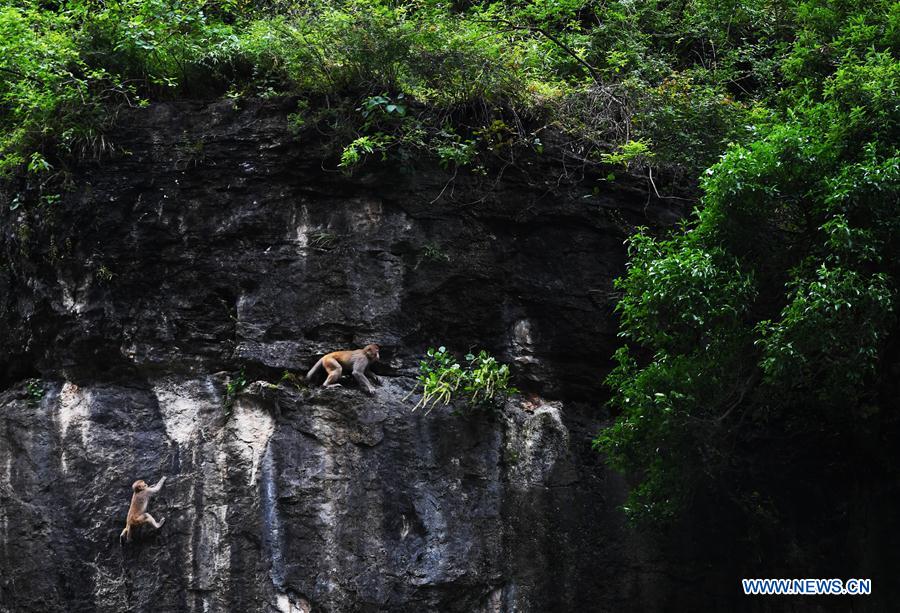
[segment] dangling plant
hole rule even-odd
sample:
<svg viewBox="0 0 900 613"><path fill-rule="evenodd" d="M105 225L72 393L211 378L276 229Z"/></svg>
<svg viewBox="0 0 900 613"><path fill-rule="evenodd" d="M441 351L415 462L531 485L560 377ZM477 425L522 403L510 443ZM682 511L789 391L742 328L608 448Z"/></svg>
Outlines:
<svg viewBox="0 0 900 613"><path fill-rule="evenodd" d="M464 367L448 353L445 347L441 346L437 349L429 348L425 359L420 362L418 384L410 393L410 395L421 387L422 396L413 409L425 408L427 413L439 404L446 405L458 399L464 399L470 408L496 407L510 395L519 391L510 385L510 373L508 365L501 364L484 349L477 354L468 353L465 357Z"/></svg>

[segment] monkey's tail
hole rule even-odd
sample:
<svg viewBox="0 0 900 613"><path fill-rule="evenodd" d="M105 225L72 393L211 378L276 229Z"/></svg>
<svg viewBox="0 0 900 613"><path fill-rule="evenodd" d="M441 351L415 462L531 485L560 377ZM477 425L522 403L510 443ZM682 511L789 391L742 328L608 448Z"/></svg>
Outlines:
<svg viewBox="0 0 900 613"><path fill-rule="evenodd" d="M307 374L307 381L311 381L312 378L317 371L322 368L324 358L320 358Z"/></svg>

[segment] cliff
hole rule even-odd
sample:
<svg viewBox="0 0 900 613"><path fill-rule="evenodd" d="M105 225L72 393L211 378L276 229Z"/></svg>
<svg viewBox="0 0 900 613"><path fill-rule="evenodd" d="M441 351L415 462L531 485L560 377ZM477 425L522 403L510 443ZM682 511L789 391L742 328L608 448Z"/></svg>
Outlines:
<svg viewBox="0 0 900 613"><path fill-rule="evenodd" d="M111 138L115 153L74 168L58 201L10 209L12 191L4 195L0 245L0 490L0 611L444 611L647 610L661 607L675 588L661 553L626 528L619 510L626 484L602 466L589 441L604 421L602 378L616 343L611 280L624 269L624 237L634 224L671 224L679 212L648 195L643 185L587 180L549 156L530 155L489 169L487 175L448 172L426 160L368 164L351 175L333 170L322 138L310 132L292 138L287 127L287 104L233 102L159 104L123 113ZM418 355L438 343L460 352L482 346L512 364L521 393L496 414L410 411ZM382 385L371 399L349 382L341 389L323 390L281 379L284 372L303 374L323 352L372 342L382 345ZM134 479L156 480L164 474L169 479L149 510L167 524L122 548L118 543ZM250 385L233 385L241 370Z"/></svg>

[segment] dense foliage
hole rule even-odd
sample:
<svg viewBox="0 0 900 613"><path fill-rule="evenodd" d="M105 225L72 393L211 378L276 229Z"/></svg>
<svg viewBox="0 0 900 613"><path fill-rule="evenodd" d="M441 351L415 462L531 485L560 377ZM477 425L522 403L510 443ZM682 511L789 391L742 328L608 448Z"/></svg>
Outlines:
<svg viewBox="0 0 900 613"><path fill-rule="evenodd" d="M900 349L897 321L900 283L900 81L900 3L883 1L852 2L808 0L793 7L797 28L790 51L781 64L782 88L772 94L773 117L754 125L754 140L733 146L704 174L702 203L693 219L671 237L653 237L645 231L631 238L628 273L619 280L621 332L628 344L617 352L617 365L609 378L619 419L595 441L614 465L638 477L626 509L636 519L661 520L701 503L760 528L787 524L792 507L803 507L807 524L847 515L850 491L868 475L879 475L884 483L896 483L894 451L898 423L895 381Z"/></svg>
<svg viewBox="0 0 900 613"><path fill-rule="evenodd" d="M233 98L296 95L301 99L291 121L298 132L311 127L332 134L342 167L351 167L375 152L384 158L424 151L439 158L446 167L480 167L487 157L514 162L516 149L546 150L541 138L548 128L565 143L553 151L574 163L600 166L622 161L634 172L645 173L650 162L693 175L714 161L726 142L745 139L750 118L766 112L757 103L774 89L777 58L790 38L788 11L781 2L692 0L687 3L566 0L473 2L360 0L252 1L240 0L61 0L0 0L0 176L27 170L36 175L62 172L73 157L102 155L117 146L106 130L117 108L172 96ZM612 148L645 145L648 155L608 158Z"/></svg>

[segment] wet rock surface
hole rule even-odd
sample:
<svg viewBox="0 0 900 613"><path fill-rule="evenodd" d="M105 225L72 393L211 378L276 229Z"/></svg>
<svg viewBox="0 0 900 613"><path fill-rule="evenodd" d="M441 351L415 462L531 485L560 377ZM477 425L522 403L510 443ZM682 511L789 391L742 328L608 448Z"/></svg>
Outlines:
<svg viewBox="0 0 900 613"><path fill-rule="evenodd" d="M670 222L678 216L636 187L608 185L596 190L561 176L558 163L535 156L488 177L453 175L425 161L367 166L350 176L330 169L314 137L291 138L282 105L163 104L124 114L115 133L118 155L75 169L70 190L41 224L33 212L3 210L0 279L0 575L0 611L616 611L660 608L674 589L659 554L622 525L623 482L602 467L589 442L604 418L601 381L616 343L610 283L624 268L623 237L633 224ZM523 392L495 414L454 415L450 408L410 413L416 359L430 343L461 351L482 346L512 364ZM381 343L383 385L369 398L348 381L343 389L323 390L280 380L284 371L303 374L322 352L369 343ZM124 547L118 543L134 479L155 480L169 478L149 510L167 523ZM228 383L242 370L251 384L237 393L227 414Z"/></svg>

